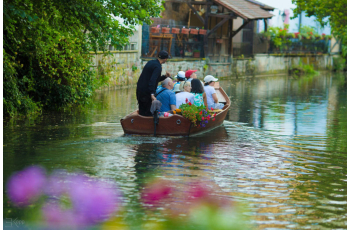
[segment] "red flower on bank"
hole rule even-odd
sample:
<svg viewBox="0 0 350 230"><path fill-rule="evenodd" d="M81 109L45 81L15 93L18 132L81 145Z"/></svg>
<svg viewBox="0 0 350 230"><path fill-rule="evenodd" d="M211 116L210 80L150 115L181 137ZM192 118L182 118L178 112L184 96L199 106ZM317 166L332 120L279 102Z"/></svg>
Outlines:
<svg viewBox="0 0 350 230"><path fill-rule="evenodd" d="M200 114L201 116L203 112L202 111L198 113Z"/></svg>
<svg viewBox="0 0 350 230"><path fill-rule="evenodd" d="M188 103L191 107L192 103L191 102Z"/></svg>
<svg viewBox="0 0 350 230"><path fill-rule="evenodd" d="M211 110L213 111L214 110L211 106Z"/></svg>

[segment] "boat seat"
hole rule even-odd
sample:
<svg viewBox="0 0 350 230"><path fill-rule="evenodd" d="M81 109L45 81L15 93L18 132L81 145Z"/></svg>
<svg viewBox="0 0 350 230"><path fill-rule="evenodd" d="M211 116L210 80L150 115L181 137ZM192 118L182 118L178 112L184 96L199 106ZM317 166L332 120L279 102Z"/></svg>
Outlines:
<svg viewBox="0 0 350 230"><path fill-rule="evenodd" d="M224 111L221 109L215 109L213 110L209 110L210 113L218 113Z"/></svg>
<svg viewBox="0 0 350 230"><path fill-rule="evenodd" d="M221 103L223 103L225 105L227 103L225 98L220 91L221 90L217 90L216 88L215 92L216 90L216 94L218 98L218 102Z"/></svg>

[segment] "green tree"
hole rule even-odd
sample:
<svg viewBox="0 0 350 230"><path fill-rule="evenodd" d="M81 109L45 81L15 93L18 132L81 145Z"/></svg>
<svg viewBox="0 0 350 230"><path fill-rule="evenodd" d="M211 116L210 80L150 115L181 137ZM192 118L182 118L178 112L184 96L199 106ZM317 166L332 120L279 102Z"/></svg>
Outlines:
<svg viewBox="0 0 350 230"><path fill-rule="evenodd" d="M4 115L29 114L39 112L43 109L56 109L68 106L81 105L88 103L93 91L103 82L97 79L92 67L91 58L88 53L89 51L106 50L107 45L111 44L119 50L128 42L128 38L133 32L136 25L144 23L151 23L151 17L156 17L160 14L162 7L159 0L128 0L124 1L114 0L46 0L42 1L34 0L4 0L3 5L4 34L3 38L4 74L4 89L3 93ZM117 22L116 17L123 19L123 23Z"/></svg>
<svg viewBox="0 0 350 230"><path fill-rule="evenodd" d="M306 13L306 16L316 16L317 20L322 26L326 25L329 21L334 36L342 41L342 53L345 58L347 54L347 0L340 0L336 1L330 0L292 0L293 3L298 6L293 10L295 17L303 11Z"/></svg>

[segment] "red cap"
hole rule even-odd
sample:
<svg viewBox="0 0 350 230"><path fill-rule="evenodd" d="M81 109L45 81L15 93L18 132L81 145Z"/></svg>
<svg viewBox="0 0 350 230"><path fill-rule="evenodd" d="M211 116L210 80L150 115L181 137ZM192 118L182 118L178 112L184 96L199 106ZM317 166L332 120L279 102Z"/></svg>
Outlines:
<svg viewBox="0 0 350 230"><path fill-rule="evenodd" d="M198 70L187 70L185 73L185 77L188 78L192 75L192 73L196 72Z"/></svg>

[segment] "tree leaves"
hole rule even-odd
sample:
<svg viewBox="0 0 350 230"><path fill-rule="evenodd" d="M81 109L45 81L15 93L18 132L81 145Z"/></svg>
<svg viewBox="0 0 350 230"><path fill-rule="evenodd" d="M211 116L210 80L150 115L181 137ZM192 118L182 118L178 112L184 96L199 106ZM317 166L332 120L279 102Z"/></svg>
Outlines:
<svg viewBox="0 0 350 230"><path fill-rule="evenodd" d="M122 49L128 42L128 37L133 34L134 26L143 22L150 23L150 17L157 17L162 9L158 0L129 0L125 1L113 0L74 0L70 1L60 0L41 1L27 0L5 0L3 4L4 44L4 114L12 116L18 112L27 114L40 111L43 105L47 109L53 109L68 105L88 103L88 98L100 84L99 80L95 76L88 52L100 50L106 51L107 45L111 44L117 49ZM122 18L125 22L119 23L115 16ZM17 103L18 99L22 103Z"/></svg>
<svg viewBox="0 0 350 230"><path fill-rule="evenodd" d="M308 1L302 0L293 0L291 1L298 6L293 11L296 17L301 11L305 11L307 16L315 16L318 22L323 26L329 21L333 34L337 39L341 39L342 43L342 48L343 56L346 57L347 53L347 0L340 0L336 1L330 0L306 0Z"/></svg>

